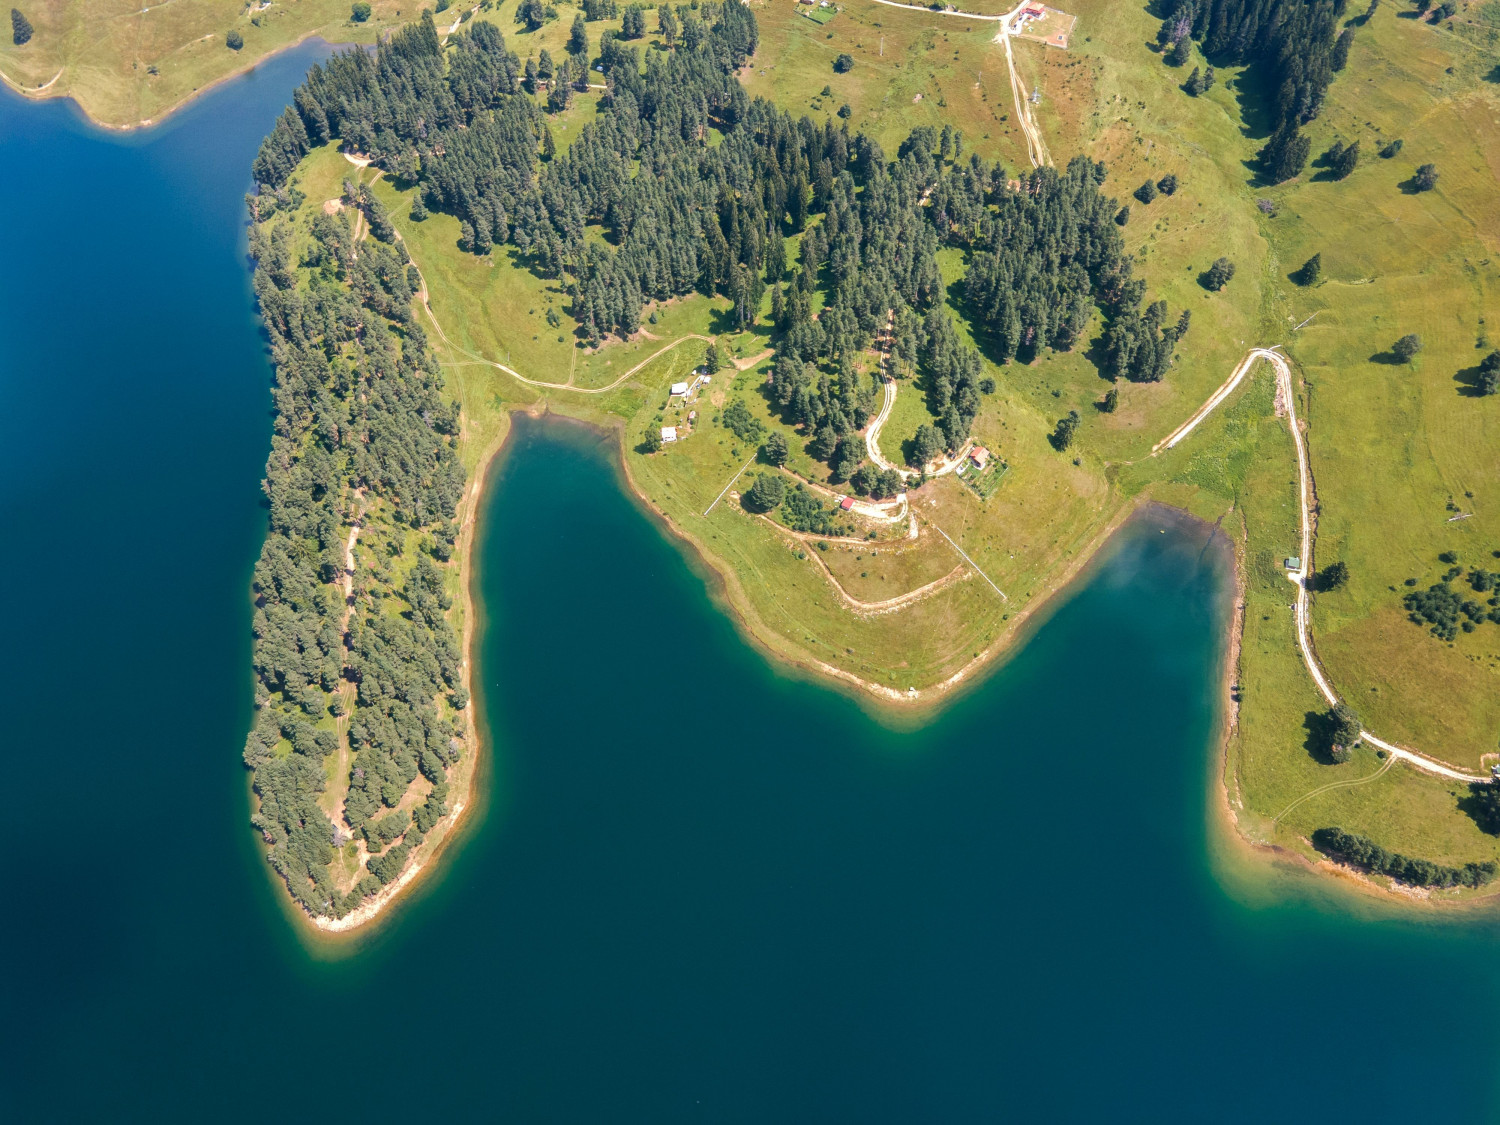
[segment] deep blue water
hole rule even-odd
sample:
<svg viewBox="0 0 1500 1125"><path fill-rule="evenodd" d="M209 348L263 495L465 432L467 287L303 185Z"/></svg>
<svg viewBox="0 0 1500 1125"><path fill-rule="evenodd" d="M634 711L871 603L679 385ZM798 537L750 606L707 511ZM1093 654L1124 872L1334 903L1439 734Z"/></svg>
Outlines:
<svg viewBox="0 0 1500 1125"><path fill-rule="evenodd" d="M0 528L0 647L8 857L0 947L0 1119L684 1121L735 1122L1495 1120L1500 1024L1492 922L1427 923L1375 913L1316 880L1241 859L1212 824L1218 674L1228 563L1195 527L1138 521L1010 664L918 732L888 731L843 696L780 674L744 643L675 546L616 487L611 448L586 429L522 420L496 472L480 527L478 701L493 738L479 814L432 879L379 932L340 952L307 945L290 923L247 824L248 792L239 756L250 704L248 579L264 525L258 485L269 436L268 368L249 292L241 200L254 147L319 49L305 47L205 97L159 129L121 139L89 128L66 103L31 105L0 93Z"/></svg>

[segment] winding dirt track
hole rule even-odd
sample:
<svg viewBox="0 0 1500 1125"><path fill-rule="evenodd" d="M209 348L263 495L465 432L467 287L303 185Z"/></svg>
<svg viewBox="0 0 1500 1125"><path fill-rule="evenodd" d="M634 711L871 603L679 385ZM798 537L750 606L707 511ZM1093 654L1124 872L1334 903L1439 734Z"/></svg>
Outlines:
<svg viewBox="0 0 1500 1125"><path fill-rule="evenodd" d="M1030 108L1030 104L1016 68L1011 42L1014 20L1031 0L1024 0L1009 12L1002 15L977 14L955 10L936 10L923 6L901 3L896 0L874 0L886 6L922 12L926 14L1001 23L1001 29L994 40L1002 44L1005 52L1011 90L1027 147L1028 156L1034 168L1050 165L1052 161Z"/></svg>
<svg viewBox="0 0 1500 1125"><path fill-rule="evenodd" d="M1296 589L1294 608L1298 645L1306 667L1320 693L1330 706L1337 705L1339 698L1316 658L1311 637L1309 589L1313 573L1312 562L1314 542L1313 522L1316 494L1310 468L1305 436L1297 419L1291 368L1287 359L1274 349L1258 348L1251 350L1232 375L1192 417L1153 449L1152 455L1174 446L1191 432L1244 378L1257 359L1269 360L1275 370L1279 396L1285 407L1297 457L1299 478L1300 546L1300 568L1285 573ZM1462 771L1448 764L1380 738L1367 730L1361 730L1361 737L1371 744L1429 773L1464 782L1488 782L1491 778Z"/></svg>
<svg viewBox="0 0 1500 1125"><path fill-rule="evenodd" d="M1014 20L1031 0L1022 0L1017 7L1003 17L1004 22L1000 33L997 37L1004 47L1012 93L1018 116L1027 145L1028 156L1034 168L1051 165L1052 161L1030 108L1030 103L1016 68L1012 46Z"/></svg>

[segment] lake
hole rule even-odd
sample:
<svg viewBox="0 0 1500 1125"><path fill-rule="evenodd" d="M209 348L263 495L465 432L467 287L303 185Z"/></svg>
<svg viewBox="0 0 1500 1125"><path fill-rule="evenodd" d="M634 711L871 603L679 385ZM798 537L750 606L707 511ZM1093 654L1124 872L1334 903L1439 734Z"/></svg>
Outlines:
<svg viewBox="0 0 1500 1125"><path fill-rule="evenodd" d="M249 576L264 530L258 483L270 435L269 369L250 294L242 200L257 143L323 46L306 45L207 95L154 131L118 137L89 127L69 103L30 104L0 92L0 214L7 216L0 286L0 608L9 863L0 947L0 1116L7 1120L414 1120L816 1122L1056 1120L1495 1120L1500 1019L1494 915L1440 921L1401 913L1236 845L1217 812L1222 641L1232 580L1227 552L1202 527L1155 515L1133 521L1010 662L918 730L890 730L848 697L774 668L738 634L703 574L621 489L612 441L572 424L521 419L492 476L475 546L482 620L474 686L491 743L473 816L439 868L373 933L330 946L295 927L252 830L240 751L251 713Z"/></svg>

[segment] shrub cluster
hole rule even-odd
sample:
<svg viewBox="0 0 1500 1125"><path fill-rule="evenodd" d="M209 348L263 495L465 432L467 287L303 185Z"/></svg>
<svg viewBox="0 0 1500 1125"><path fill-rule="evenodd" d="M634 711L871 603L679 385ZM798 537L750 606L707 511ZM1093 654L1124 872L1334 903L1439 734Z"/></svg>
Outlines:
<svg viewBox="0 0 1500 1125"><path fill-rule="evenodd" d="M1464 864L1462 868L1449 867L1391 852L1363 836L1334 827L1327 827L1314 830L1312 837L1313 846L1330 857L1413 886L1446 888L1461 886L1477 888L1490 883L1497 873L1496 863L1490 862Z"/></svg>

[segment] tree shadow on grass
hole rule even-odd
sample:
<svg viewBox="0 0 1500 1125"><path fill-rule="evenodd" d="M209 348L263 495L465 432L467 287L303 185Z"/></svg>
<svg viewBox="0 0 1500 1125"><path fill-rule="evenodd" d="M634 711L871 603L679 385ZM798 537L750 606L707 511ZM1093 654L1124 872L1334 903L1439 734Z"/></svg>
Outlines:
<svg viewBox="0 0 1500 1125"><path fill-rule="evenodd" d="M1089 363L1093 365L1100 379L1110 383L1115 383L1115 378L1106 372L1107 355L1104 346L1104 335L1103 332L1089 340L1083 354Z"/></svg>
<svg viewBox="0 0 1500 1125"><path fill-rule="evenodd" d="M1457 800L1457 808L1472 819L1480 830L1492 835L1500 834L1496 832L1500 825L1495 824L1491 810L1487 806L1481 795L1488 787L1487 783L1469 783L1469 794Z"/></svg>
<svg viewBox="0 0 1500 1125"><path fill-rule="evenodd" d="M1274 132L1277 124L1273 110L1273 92L1268 89L1268 68L1264 62L1257 60L1251 62L1233 82L1232 87L1239 105L1242 126L1241 133L1246 139L1265 141Z"/></svg>
<svg viewBox="0 0 1500 1125"><path fill-rule="evenodd" d="M1368 361L1372 363L1389 366L1403 366L1408 362L1392 350L1382 351L1370 355Z"/></svg>
<svg viewBox="0 0 1500 1125"><path fill-rule="evenodd" d="M731 307L722 309L714 309L710 311L709 323L710 333L715 336L726 335L738 331L738 326L734 314L734 309Z"/></svg>
<svg viewBox="0 0 1500 1125"><path fill-rule="evenodd" d="M1482 385L1482 371L1479 364L1459 370L1453 377L1455 383L1459 384L1458 392L1462 397L1478 398L1487 397Z"/></svg>
<svg viewBox="0 0 1500 1125"><path fill-rule="evenodd" d="M1335 731L1335 722L1327 713L1310 711L1305 713L1303 726L1308 735L1304 741L1304 748L1312 759L1321 764L1330 765L1335 764L1330 751Z"/></svg>

